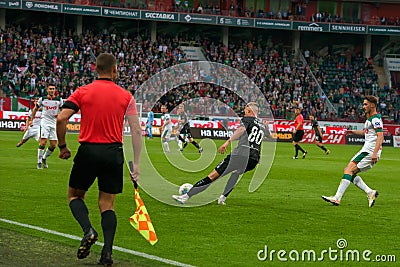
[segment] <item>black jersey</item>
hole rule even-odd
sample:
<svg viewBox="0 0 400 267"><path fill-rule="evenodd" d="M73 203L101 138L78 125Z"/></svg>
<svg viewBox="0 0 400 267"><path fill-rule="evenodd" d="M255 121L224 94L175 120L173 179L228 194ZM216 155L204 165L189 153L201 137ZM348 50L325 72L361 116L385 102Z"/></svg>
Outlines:
<svg viewBox="0 0 400 267"><path fill-rule="evenodd" d="M190 129L189 124L188 115L187 117L186 111L185 113L184 111L179 114L178 119L179 121L183 121L184 122L179 122L181 126L180 129L181 127L181 133Z"/></svg>
<svg viewBox="0 0 400 267"><path fill-rule="evenodd" d="M234 155L248 156L249 158L257 161L258 162L260 158L261 148L262 142L265 136L269 134L269 131L260 119L253 117L243 117L241 121L241 126L246 127L246 133L242 135L239 139L238 146L233 150L231 154Z"/></svg>
<svg viewBox="0 0 400 267"><path fill-rule="evenodd" d="M318 123L316 119L315 118L312 122L311 120L312 126L312 127L316 136L320 136L320 132L318 128Z"/></svg>

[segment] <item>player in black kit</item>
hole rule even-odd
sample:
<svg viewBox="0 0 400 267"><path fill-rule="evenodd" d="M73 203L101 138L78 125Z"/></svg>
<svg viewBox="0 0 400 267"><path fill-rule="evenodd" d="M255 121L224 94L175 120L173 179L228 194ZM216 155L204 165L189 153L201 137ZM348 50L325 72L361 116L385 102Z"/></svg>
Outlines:
<svg viewBox="0 0 400 267"><path fill-rule="evenodd" d="M259 108L257 103L251 102L245 106L245 114L241 121L241 125L225 143L218 148L218 151L223 154L231 141L239 139L238 146L218 164L212 172L208 176L194 184L193 188L190 189L187 194L181 195L173 195L172 197L178 202L183 204L191 197L203 191L214 181L221 177L231 173L230 177L223 193L218 200L218 204L224 205L226 198L233 189L237 182L240 175L255 168L260 159L261 147L263 139L269 132L261 120L257 118Z"/></svg>
<svg viewBox="0 0 400 267"><path fill-rule="evenodd" d="M330 150L329 150L323 146L322 142L323 138L322 138L323 136L322 131L319 125L317 120L315 119L313 115L310 115L309 118L311 122L312 126L313 131L314 129L315 137L315 144L322 149L325 153L325 154L329 154L330 152Z"/></svg>
<svg viewBox="0 0 400 267"><path fill-rule="evenodd" d="M190 129L189 121L183 105L180 105L178 111L178 127L180 127L178 137L178 142L179 150L182 151L187 146L188 142L192 143L198 150L200 154L201 153L203 152L203 148L194 140L192 135Z"/></svg>

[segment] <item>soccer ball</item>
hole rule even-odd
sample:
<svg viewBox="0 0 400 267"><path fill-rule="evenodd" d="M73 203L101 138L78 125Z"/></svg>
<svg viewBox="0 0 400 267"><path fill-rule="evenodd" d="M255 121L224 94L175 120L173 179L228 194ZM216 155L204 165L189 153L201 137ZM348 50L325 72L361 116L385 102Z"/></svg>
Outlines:
<svg viewBox="0 0 400 267"><path fill-rule="evenodd" d="M186 183L182 184L179 188L179 194L182 195L186 194L193 186L193 185L189 183Z"/></svg>

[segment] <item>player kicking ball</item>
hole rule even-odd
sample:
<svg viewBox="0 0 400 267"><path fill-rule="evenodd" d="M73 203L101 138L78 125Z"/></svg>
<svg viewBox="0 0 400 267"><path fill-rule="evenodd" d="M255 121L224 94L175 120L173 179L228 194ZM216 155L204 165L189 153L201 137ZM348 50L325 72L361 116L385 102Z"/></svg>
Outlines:
<svg viewBox="0 0 400 267"><path fill-rule="evenodd" d="M344 194L351 182L367 194L369 208L373 206L378 195L378 191L374 190L367 186L361 177L357 173L366 171L373 167L378 161L381 155L383 139L384 139L383 132L383 124L381 116L376 110L378 102L377 98L373 96L365 96L363 103L363 108L367 119L365 123L364 130L348 130L346 134L365 135L365 142L362 148L351 160L344 170L344 174L335 195L333 196L322 196L322 199L336 206L339 205Z"/></svg>
<svg viewBox="0 0 400 267"><path fill-rule="evenodd" d="M241 121L241 125L225 143L218 148L218 153L224 154L229 144L234 140L239 139L238 145L230 154L226 156L224 160L218 164L212 172L206 177L194 184L194 185L185 195L174 195L171 197L178 202L183 204L191 197L205 190L217 179L230 173L232 173L226 185L223 193L218 200L218 204L224 205L227 197L236 185L240 175L255 168L259 162L260 159L261 147L264 137L268 132L265 126L261 120L257 118L259 108L257 103L251 102L245 106L245 114Z"/></svg>

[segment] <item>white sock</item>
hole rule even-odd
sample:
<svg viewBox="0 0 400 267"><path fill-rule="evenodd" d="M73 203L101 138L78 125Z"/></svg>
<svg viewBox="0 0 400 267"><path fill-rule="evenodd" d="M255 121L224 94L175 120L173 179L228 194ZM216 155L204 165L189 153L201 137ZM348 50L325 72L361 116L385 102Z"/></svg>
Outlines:
<svg viewBox="0 0 400 267"><path fill-rule="evenodd" d="M178 140L178 145L179 149L183 150L182 149L183 147L182 146L182 141L180 140Z"/></svg>
<svg viewBox="0 0 400 267"><path fill-rule="evenodd" d="M168 142L163 142L164 150L169 153L170 151Z"/></svg>
<svg viewBox="0 0 400 267"><path fill-rule="evenodd" d="M368 194L372 192L372 189L367 186L361 177L357 175L354 179L353 181L354 185L355 185L366 193Z"/></svg>
<svg viewBox="0 0 400 267"><path fill-rule="evenodd" d="M350 181L346 179L342 179L337 190L336 195L335 193L335 198L338 200L342 200L340 199L344 196L343 195L347 189L350 184Z"/></svg>
<svg viewBox="0 0 400 267"><path fill-rule="evenodd" d="M48 149L50 148L47 148L45 153L43 157L43 159L45 159L50 156L50 155L54 152Z"/></svg>
<svg viewBox="0 0 400 267"><path fill-rule="evenodd" d="M42 163L42 159L44 152L44 150L42 149L38 149L38 163Z"/></svg>

